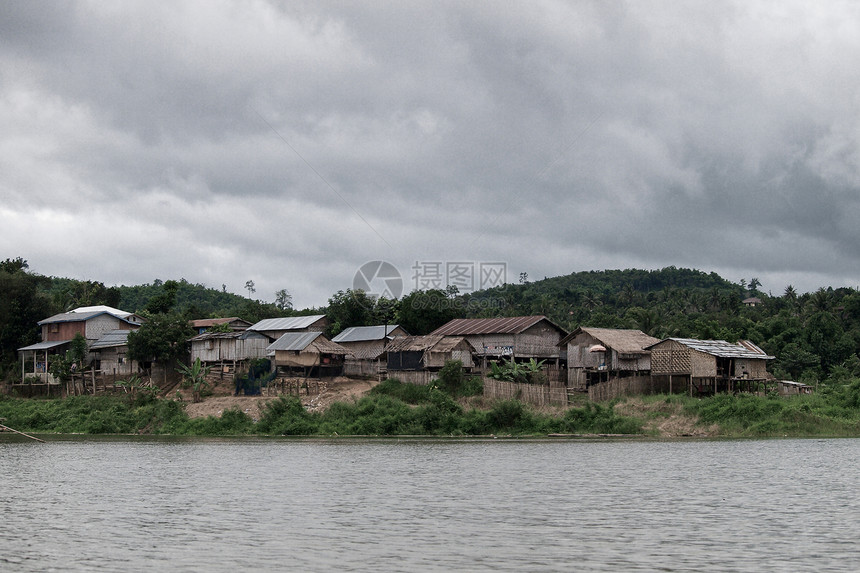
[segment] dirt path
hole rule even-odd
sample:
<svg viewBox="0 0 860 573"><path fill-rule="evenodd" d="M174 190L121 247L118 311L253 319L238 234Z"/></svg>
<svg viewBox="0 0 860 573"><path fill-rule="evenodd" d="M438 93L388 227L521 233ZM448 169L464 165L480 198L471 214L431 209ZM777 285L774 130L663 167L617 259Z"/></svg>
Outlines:
<svg viewBox="0 0 860 573"><path fill-rule="evenodd" d="M232 409L238 409L244 412L256 421L260 419L265 403L278 398L273 396L233 396L232 383L222 383L212 388L212 395L205 398L200 403L192 403L190 392L185 390L178 392L186 406L186 411L191 418L211 416L220 417L225 410ZM300 399L307 410L316 411L325 409L333 402L348 402L360 397L379 382L374 381L360 380L340 377L332 380L327 380L322 383L322 391L315 395L301 395Z"/></svg>

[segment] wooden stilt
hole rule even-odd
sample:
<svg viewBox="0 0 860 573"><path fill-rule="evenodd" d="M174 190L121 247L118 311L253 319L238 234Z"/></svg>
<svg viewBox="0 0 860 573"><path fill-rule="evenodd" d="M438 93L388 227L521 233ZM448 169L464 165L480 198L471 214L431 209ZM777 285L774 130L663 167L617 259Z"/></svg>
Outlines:
<svg viewBox="0 0 860 573"><path fill-rule="evenodd" d="M0 429L6 431L10 431L21 435L39 442L45 443L45 441L36 437L27 434L14 429L4 425L0 423Z"/></svg>

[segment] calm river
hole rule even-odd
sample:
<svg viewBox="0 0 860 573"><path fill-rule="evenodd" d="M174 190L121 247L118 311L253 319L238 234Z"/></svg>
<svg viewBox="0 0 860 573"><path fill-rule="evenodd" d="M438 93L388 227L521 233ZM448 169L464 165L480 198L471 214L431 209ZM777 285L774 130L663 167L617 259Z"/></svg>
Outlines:
<svg viewBox="0 0 860 573"><path fill-rule="evenodd" d="M276 570L319 571L553 571L588 570L611 571L860 571L860 440L667 441L435 440L221 440L53 438L45 445L3 435L0 445L0 571L100 570L111 571L219 571Z"/></svg>

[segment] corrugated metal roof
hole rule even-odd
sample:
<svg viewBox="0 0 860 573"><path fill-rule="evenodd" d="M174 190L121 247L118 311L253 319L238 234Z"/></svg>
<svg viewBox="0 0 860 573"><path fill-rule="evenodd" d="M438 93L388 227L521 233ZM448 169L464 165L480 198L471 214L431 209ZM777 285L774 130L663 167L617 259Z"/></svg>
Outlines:
<svg viewBox="0 0 860 573"><path fill-rule="evenodd" d="M434 335L438 334L445 335L469 335L492 334L518 334L540 322L545 321L566 336L566 331L542 315L536 316L505 317L478 319L454 319L430 333Z"/></svg>
<svg viewBox="0 0 860 573"><path fill-rule="evenodd" d="M267 351L273 351L277 350L288 351L301 351L308 347L317 337L322 336L322 332L289 332L284 334L277 340L267 347Z"/></svg>
<svg viewBox="0 0 860 573"><path fill-rule="evenodd" d="M450 351L463 341L470 345L463 336L448 336L436 334L429 334L431 335L418 336L398 337L392 340L385 349L386 352L410 352L419 351L446 352Z"/></svg>
<svg viewBox="0 0 860 573"><path fill-rule="evenodd" d="M128 341L128 335L131 330L113 330L108 332L107 332L100 338L91 344L89 348L91 350L97 350L103 348L107 348L127 345Z"/></svg>
<svg viewBox="0 0 860 573"><path fill-rule="evenodd" d="M27 346L16 349L19 351L29 351L48 350L59 347L63 345L67 345L71 343L70 339L63 341L52 341L42 342Z"/></svg>
<svg viewBox="0 0 860 573"><path fill-rule="evenodd" d="M310 316L305 316L289 317L266 319L260 321L248 328L250 330L261 331L298 330L307 328L321 319L325 319L325 315L312 315Z"/></svg>
<svg viewBox="0 0 860 573"><path fill-rule="evenodd" d="M76 322L89 320L89 319L102 314L110 314L105 311L92 311L88 312L70 312L57 314L38 322L38 325L67 322Z"/></svg>
<svg viewBox="0 0 860 573"><path fill-rule="evenodd" d="M661 341L657 338L649 336L640 330L630 329L616 329L602 328L580 327L560 341L559 345L565 345L574 338L581 332L585 333L598 340L605 345L622 354L633 354L647 352L643 349Z"/></svg>
<svg viewBox="0 0 860 573"><path fill-rule="evenodd" d="M127 318L133 314L133 313L125 311L104 305L98 305L92 306L79 307L69 312L79 313L90 312L106 312L120 318Z"/></svg>
<svg viewBox="0 0 860 573"><path fill-rule="evenodd" d="M703 340L679 338L670 338L666 340L672 340L695 350L715 356L726 358L774 359L776 357L765 354L761 349L753 350L740 344L736 344L721 340Z"/></svg>
<svg viewBox="0 0 860 573"><path fill-rule="evenodd" d="M304 351L310 349L321 353L349 355L349 350L329 340L323 336L321 332L289 332L282 335L278 340L266 347L267 353L272 353L278 350L285 351Z"/></svg>
<svg viewBox="0 0 860 573"><path fill-rule="evenodd" d="M214 339L223 339L238 338L244 334L244 331L218 332L210 332L206 331L189 339L191 341L202 341Z"/></svg>
<svg viewBox="0 0 860 573"><path fill-rule="evenodd" d="M58 314L38 322L37 324L40 325L56 323L75 322L86 321L103 314L107 314L129 324L139 324L124 317L117 316L107 311L99 311L77 312L73 311L70 312Z"/></svg>
<svg viewBox="0 0 860 573"><path fill-rule="evenodd" d="M203 341L213 339L230 339L232 338L244 340L251 338L264 338L268 340L266 336L258 332L246 330L239 330L241 331L219 332L205 332L188 339L191 341Z"/></svg>
<svg viewBox="0 0 860 573"><path fill-rule="evenodd" d="M366 341L381 340L399 327L398 325L380 325L376 326L367 326L351 327L346 329L331 339L335 343L353 342L361 342Z"/></svg>

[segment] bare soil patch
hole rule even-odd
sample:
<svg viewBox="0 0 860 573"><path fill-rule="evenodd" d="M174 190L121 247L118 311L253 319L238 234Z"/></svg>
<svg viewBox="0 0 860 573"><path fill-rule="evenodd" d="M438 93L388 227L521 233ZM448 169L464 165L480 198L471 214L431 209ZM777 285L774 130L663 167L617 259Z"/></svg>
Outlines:
<svg viewBox="0 0 860 573"><path fill-rule="evenodd" d="M206 397L199 403L192 403L190 390L182 389L177 392L186 406L186 411L191 418L211 416L220 417L225 410L237 409L247 414L256 421L260 419L265 405L268 401L278 399L273 395L247 396L235 396L232 382L222 382L212 388L212 394ZM298 397L308 411L323 411L335 402L349 402L359 398L369 391L372 387L379 383L374 380L368 380L340 377L329 380L325 380L320 383L320 393L302 394Z"/></svg>
<svg viewBox="0 0 860 573"><path fill-rule="evenodd" d="M707 427L698 425L698 417L684 414L682 404L670 404L663 402L656 402L646 403L641 398L631 397L616 405L615 409L618 414L638 418L644 421L644 430L659 437L714 437L719 435L719 426L715 424Z"/></svg>

